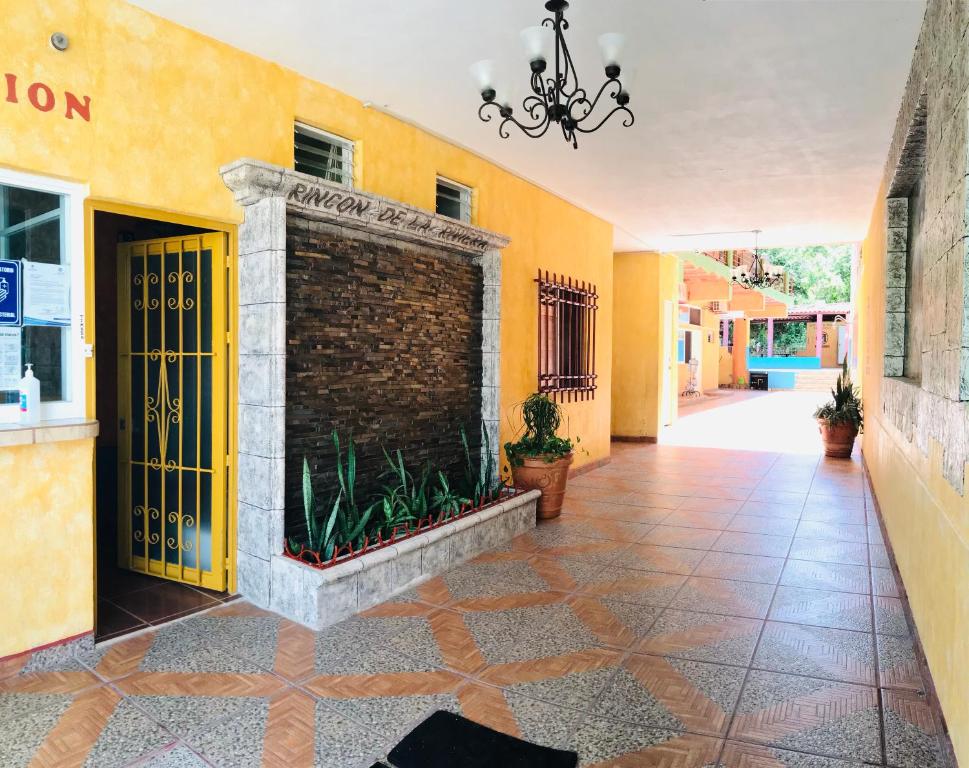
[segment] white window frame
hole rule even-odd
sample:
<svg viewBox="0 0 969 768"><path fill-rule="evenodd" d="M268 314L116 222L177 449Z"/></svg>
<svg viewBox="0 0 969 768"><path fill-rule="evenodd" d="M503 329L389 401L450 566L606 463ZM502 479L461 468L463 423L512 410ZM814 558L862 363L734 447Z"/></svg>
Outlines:
<svg viewBox="0 0 969 768"><path fill-rule="evenodd" d="M454 191L459 193L460 198L459 202L461 214L460 218L454 220L460 221L466 224L471 224L472 188L465 185L442 176L438 175L436 178L435 193L435 209L436 211L437 193L437 189L438 185L446 187Z"/></svg>
<svg viewBox="0 0 969 768"><path fill-rule="evenodd" d="M84 316L86 300L85 266L84 203L90 192L87 185L67 182L43 176L0 168L0 184L28 189L61 196L61 247L71 268L71 327L62 329L64 342L62 346L63 362L69 369L65 382L67 391L65 400L44 402L40 403L40 419L45 421L86 417L86 367L84 329ZM5 404L0 406L0 424L17 423L19 419L19 404Z"/></svg>
<svg viewBox="0 0 969 768"><path fill-rule="evenodd" d="M334 182L328 179L321 179L330 183L337 183L348 189L354 189L355 164L354 149L354 141L323 130L311 125L298 121L294 121L294 132L298 130L318 139L338 145L342 148L346 160L344 164L346 178L341 182ZM294 156L295 154L295 139L294 141ZM295 155L294 157L294 168L295 166Z"/></svg>

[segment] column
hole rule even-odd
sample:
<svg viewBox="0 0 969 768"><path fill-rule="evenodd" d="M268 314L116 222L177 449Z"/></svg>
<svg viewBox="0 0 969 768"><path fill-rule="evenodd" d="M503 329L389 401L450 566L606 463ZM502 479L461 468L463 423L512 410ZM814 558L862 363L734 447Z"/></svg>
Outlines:
<svg viewBox="0 0 969 768"><path fill-rule="evenodd" d="M729 346L729 319L721 319L721 346L725 347Z"/></svg>
<svg viewBox="0 0 969 768"><path fill-rule="evenodd" d="M823 319L823 314L819 313L816 316L816 328L815 351L815 356L820 360L822 356Z"/></svg>
<svg viewBox="0 0 969 768"><path fill-rule="evenodd" d="M239 296L239 325L236 332L239 365L238 386L238 466L234 468L238 497L237 532L237 588L242 595L257 605L268 608L271 603L271 558L283 552L285 507L284 494L285 466L285 308L285 248L286 202L282 197L268 197L244 206L244 221L239 228L238 290Z"/></svg>
<svg viewBox="0 0 969 768"><path fill-rule="evenodd" d="M772 358L773 354L774 328L774 318L767 318L767 356Z"/></svg>

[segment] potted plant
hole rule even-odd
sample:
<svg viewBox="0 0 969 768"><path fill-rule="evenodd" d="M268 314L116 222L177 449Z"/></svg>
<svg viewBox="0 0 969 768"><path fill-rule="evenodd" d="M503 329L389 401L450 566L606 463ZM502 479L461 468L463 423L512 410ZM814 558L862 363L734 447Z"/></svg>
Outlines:
<svg viewBox="0 0 969 768"><path fill-rule="evenodd" d="M557 436L562 414L560 406L546 395L535 393L528 397L521 406L524 432L517 441L505 443L504 449L510 465L515 487L522 490L539 489L542 494L537 504L537 515L539 519L549 519L557 517L561 513L569 467L573 460L573 445L570 439Z"/></svg>
<svg viewBox="0 0 969 768"><path fill-rule="evenodd" d="M847 458L851 455L855 439L863 424L863 405L857 388L851 380L846 361L842 365L842 372L832 393L833 399L818 408L814 415L818 422L820 431L825 448L825 455L830 457Z"/></svg>

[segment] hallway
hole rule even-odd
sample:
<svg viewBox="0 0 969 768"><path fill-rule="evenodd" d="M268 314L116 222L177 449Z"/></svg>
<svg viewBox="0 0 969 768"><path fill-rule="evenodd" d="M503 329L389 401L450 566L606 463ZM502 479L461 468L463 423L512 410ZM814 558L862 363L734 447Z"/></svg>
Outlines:
<svg viewBox="0 0 969 768"><path fill-rule="evenodd" d="M822 460L803 427L803 395L728 395L721 405L685 415L666 446L614 444L611 464L572 480L563 517L320 634L239 601L140 635L101 645L93 656L78 660L43 651L0 669L0 709L13 725L0 734L0 764L7 766L148 766L152 768L290 766L368 766L429 713L443 707L531 741L578 750L582 766L666 766L686 768L847 768L864 764L917 768L947 767L938 713L928 705L904 609L858 460ZM730 448L766 437L770 452ZM686 444L703 435L717 447Z"/></svg>

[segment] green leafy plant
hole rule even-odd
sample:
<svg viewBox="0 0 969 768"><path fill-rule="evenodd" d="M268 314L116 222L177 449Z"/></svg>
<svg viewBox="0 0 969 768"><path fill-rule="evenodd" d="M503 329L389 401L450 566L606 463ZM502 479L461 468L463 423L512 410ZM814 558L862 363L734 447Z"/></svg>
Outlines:
<svg viewBox="0 0 969 768"><path fill-rule="evenodd" d="M466 430L462 425L460 429L460 436L465 463L463 483L461 492L477 504L482 498L492 498L501 491L505 483L498 478L495 470L496 464L491 447L490 438L487 428L482 428L483 453L486 458L483 466L477 459L473 458Z"/></svg>
<svg viewBox="0 0 969 768"><path fill-rule="evenodd" d="M511 466L521 466L526 458L542 457L546 462L551 463L571 453L573 449L573 442L568 438L562 438L556 434L561 424L562 412L560 405L544 394L536 393L529 396L521 406L524 432L517 441L505 443L505 452Z"/></svg>
<svg viewBox="0 0 969 768"><path fill-rule="evenodd" d="M832 400L819 407L814 414L814 418L826 420L830 425L851 424L860 430L863 426L863 406L859 391L852 381L846 360L842 366L842 371L832 392Z"/></svg>
<svg viewBox="0 0 969 768"><path fill-rule="evenodd" d="M390 536L395 528L427 517L429 513L428 488L430 468L425 466L416 478L406 467L401 450L397 449L393 455L384 450L384 455L389 467L382 475L393 481L384 486L383 494L372 506L379 510L379 530L386 536Z"/></svg>
<svg viewBox="0 0 969 768"><path fill-rule="evenodd" d="M455 490L450 487L446 477L442 471L437 471L437 485L432 495L431 504L434 509L442 513L444 519L456 516L460 511L462 507L471 503L471 499L462 496Z"/></svg>

